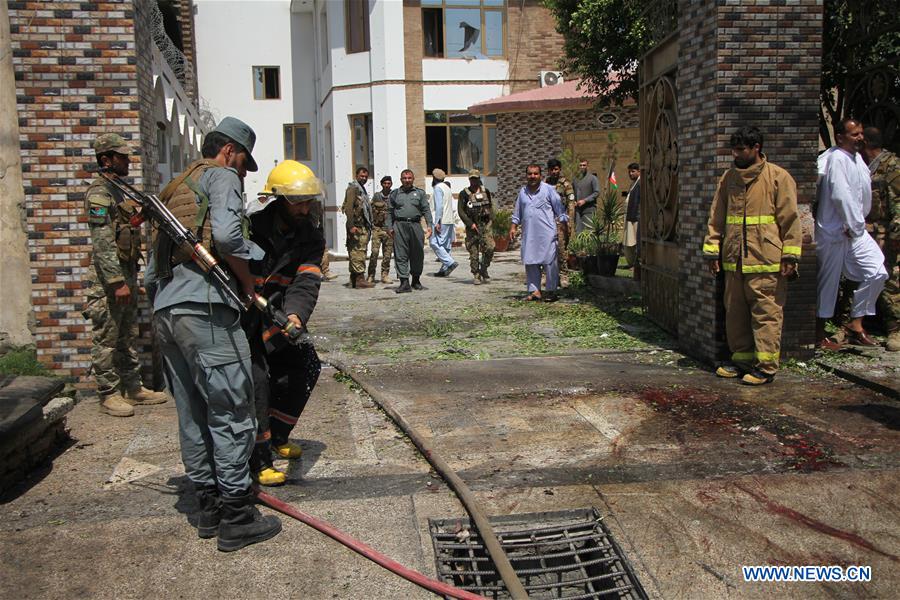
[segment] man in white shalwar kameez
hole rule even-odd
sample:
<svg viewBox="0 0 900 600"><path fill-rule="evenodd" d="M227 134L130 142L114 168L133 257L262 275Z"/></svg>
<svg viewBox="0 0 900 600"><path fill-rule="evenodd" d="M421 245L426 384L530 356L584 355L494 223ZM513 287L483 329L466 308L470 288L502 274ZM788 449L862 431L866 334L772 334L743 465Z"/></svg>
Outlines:
<svg viewBox="0 0 900 600"><path fill-rule="evenodd" d="M860 283L853 295L850 322L845 326L848 342L864 345L878 345L865 332L862 323L863 316L875 314L877 299L888 277L884 264L884 257L878 245L865 229L865 217L871 207L871 187L869 169L860 155L863 143L863 126L853 119L845 119L835 126L836 146L828 154L824 161L824 175L820 183L816 222L816 234L818 267L817 294L818 340L824 341L824 321L834 316L841 275Z"/></svg>
<svg viewBox="0 0 900 600"><path fill-rule="evenodd" d="M540 165L532 164L526 168L526 185L521 188L516 201L512 216L511 239L515 237L518 227L522 226L521 257L526 270L527 300L542 300L550 302L555 301L559 280L557 233L557 221L564 223L568 221L567 213L554 187L542 181ZM542 269L546 280L546 296L541 296L541 281Z"/></svg>

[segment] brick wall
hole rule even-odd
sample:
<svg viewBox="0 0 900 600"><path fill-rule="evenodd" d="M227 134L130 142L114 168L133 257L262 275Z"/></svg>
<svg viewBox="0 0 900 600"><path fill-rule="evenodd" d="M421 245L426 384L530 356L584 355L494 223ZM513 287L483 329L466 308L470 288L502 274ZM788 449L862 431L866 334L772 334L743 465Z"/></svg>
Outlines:
<svg viewBox="0 0 900 600"><path fill-rule="evenodd" d="M685 0L680 3L680 50L677 79L679 117L679 226L681 277L679 339L681 346L707 361L727 356L724 334L724 312L721 304L722 282L708 275L701 250L708 210L718 178L731 164L728 137L740 125L758 125L766 135L764 151L772 161L787 169L797 181L805 239L801 281L790 285L783 338L783 355L806 356L814 339L815 273L815 249L811 242L812 219L808 206L815 196L815 159L818 140L818 111L822 0L799 0L789 4L779 0L709 2Z"/></svg>
<svg viewBox="0 0 900 600"><path fill-rule="evenodd" d="M177 8L178 12L178 21L180 26L182 37L183 54L191 62L191 70L193 74L189 88L185 90L196 104L199 97L199 90L197 89L196 52L196 37L194 29L194 6L192 0L176 0L174 4Z"/></svg>
<svg viewBox="0 0 900 600"><path fill-rule="evenodd" d="M562 134L567 132L599 130L628 127L638 128L638 110L635 105L607 109L596 109L499 113L497 117L497 159L498 181L495 196L501 205L512 205L519 190L524 183L525 168L531 163L545 165L548 159L559 156L562 151ZM613 124L602 124L596 117L601 113L614 113L619 117Z"/></svg>
<svg viewBox="0 0 900 600"><path fill-rule="evenodd" d="M551 13L542 4L541 0L525 0L524 2L514 1L507 2L507 35L508 47L507 58L510 63L511 94L540 86L540 71L558 70L558 62L563 56L563 37L556 32L556 23Z"/></svg>
<svg viewBox="0 0 900 600"><path fill-rule="evenodd" d="M136 51L152 42L141 28L146 7L139 6L137 15L131 0L111 0L103 3L46 1L9 1L10 22L17 97L35 318L35 337L39 360L62 376L84 377L90 365L90 327L81 312L90 265L91 242L82 199L89 173L96 163L91 143L100 132L118 132L139 150L141 138L155 141L155 136L146 136L149 119L142 120L143 98L150 95L149 54ZM134 156L131 173L136 186L155 183L155 164L150 156ZM142 328L146 360L146 323Z"/></svg>

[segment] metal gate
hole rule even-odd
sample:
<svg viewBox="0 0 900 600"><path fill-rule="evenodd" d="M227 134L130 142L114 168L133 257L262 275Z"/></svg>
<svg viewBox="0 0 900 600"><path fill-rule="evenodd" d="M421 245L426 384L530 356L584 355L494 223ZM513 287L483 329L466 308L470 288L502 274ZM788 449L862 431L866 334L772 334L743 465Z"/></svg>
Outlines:
<svg viewBox="0 0 900 600"><path fill-rule="evenodd" d="M641 160L642 170L640 220L642 300L645 312L649 318L673 334L677 336L679 284L679 251L676 235L678 216L678 128L676 74L678 51L677 18L677 2L670 0L657 0L648 6L644 14L657 44L641 59L639 97L641 140Z"/></svg>

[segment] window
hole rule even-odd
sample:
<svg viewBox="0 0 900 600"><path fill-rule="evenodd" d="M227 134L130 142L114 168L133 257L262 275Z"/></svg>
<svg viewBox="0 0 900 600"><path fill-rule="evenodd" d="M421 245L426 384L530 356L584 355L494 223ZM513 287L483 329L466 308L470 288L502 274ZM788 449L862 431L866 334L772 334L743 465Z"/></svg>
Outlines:
<svg viewBox="0 0 900 600"><path fill-rule="evenodd" d="M296 124L285 124L283 128L284 152L284 160L306 161L310 160L310 127L308 123L300 123Z"/></svg>
<svg viewBox="0 0 900 600"><path fill-rule="evenodd" d="M357 168L364 167L368 169L370 174L374 174L374 153L372 143L373 136L372 129L372 118L370 114L349 115L351 129L352 141L352 147L353 175L355 179L355 173Z"/></svg>
<svg viewBox="0 0 900 600"><path fill-rule="evenodd" d="M426 135L426 168L429 173L435 168L441 168L451 175L467 175L471 169L478 169L487 175L494 175L496 171L496 117L492 115L481 117L458 111L432 111L425 113Z"/></svg>
<svg viewBox="0 0 900 600"><path fill-rule="evenodd" d="M505 0L421 0L423 25L424 53L426 57L480 59L505 56Z"/></svg>
<svg viewBox="0 0 900 600"><path fill-rule="evenodd" d="M345 14L346 48L346 53L353 53L370 51L369 29L368 0L345 0Z"/></svg>
<svg viewBox="0 0 900 600"><path fill-rule="evenodd" d="M324 174L325 172L325 181L330 183L334 181L333 164L333 151L332 128L331 122L328 122L324 127L324 155L323 159L325 164Z"/></svg>
<svg viewBox="0 0 900 600"><path fill-rule="evenodd" d="M321 71L329 64L330 49L328 34L328 23L327 12L324 8L320 13L319 22L320 56Z"/></svg>
<svg viewBox="0 0 900 600"><path fill-rule="evenodd" d="M280 99L279 67L275 66L253 66L254 99Z"/></svg>
<svg viewBox="0 0 900 600"><path fill-rule="evenodd" d="M158 165L164 165L168 163L168 158L169 150L166 135L166 126L161 122L157 122L157 134L156 138L158 153L159 153L158 160Z"/></svg>

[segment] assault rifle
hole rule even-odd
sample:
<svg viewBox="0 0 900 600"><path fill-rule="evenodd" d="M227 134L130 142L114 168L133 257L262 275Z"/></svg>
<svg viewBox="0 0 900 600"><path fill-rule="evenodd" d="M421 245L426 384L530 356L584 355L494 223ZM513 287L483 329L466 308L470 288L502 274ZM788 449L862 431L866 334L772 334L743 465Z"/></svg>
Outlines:
<svg viewBox="0 0 900 600"><path fill-rule="evenodd" d="M131 226L137 228L148 218L161 231L171 238L176 246L184 246L191 249L191 259L206 273L218 282L224 291L244 312L254 306L267 315L282 332L289 342L296 345L309 342L309 336L303 332L301 327L297 327L277 305L276 295L269 299L257 294L243 298L231 287L232 276L207 248L203 246L195 233L181 223L162 202L156 195L141 192L108 168L100 168L98 172L124 195L139 205L142 209L134 213L130 219Z"/></svg>

